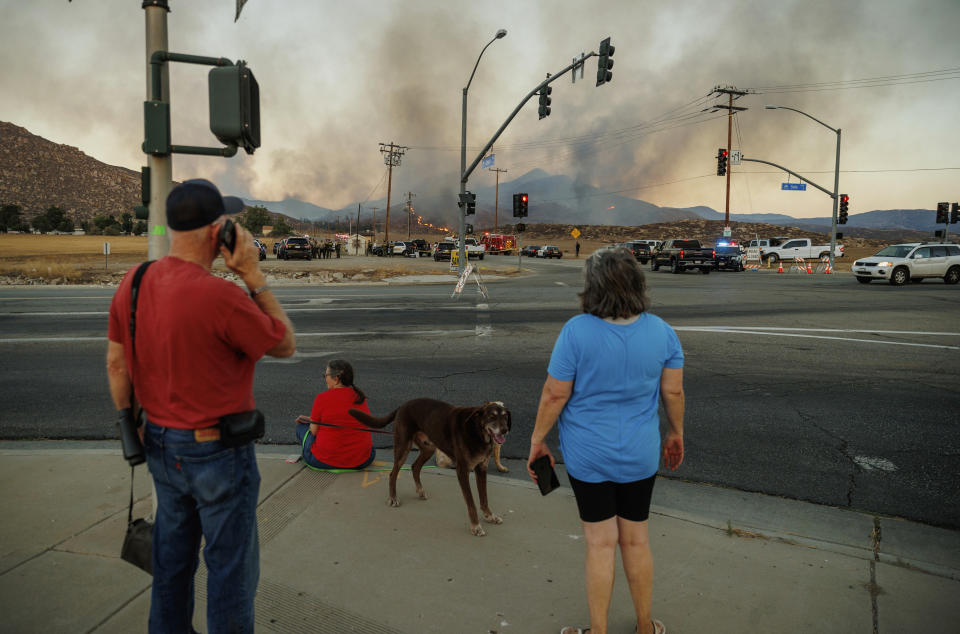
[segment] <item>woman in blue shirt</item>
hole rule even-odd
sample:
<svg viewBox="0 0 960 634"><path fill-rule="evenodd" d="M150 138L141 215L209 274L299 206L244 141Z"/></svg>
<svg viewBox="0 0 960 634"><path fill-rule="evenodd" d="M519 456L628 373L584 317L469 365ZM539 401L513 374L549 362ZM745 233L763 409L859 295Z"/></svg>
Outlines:
<svg viewBox="0 0 960 634"><path fill-rule="evenodd" d="M578 506L586 542L586 584L591 626L588 630L566 627L560 634L606 633L618 543L636 612L638 634L666 634L665 626L651 617L653 565L649 544L647 520L654 481L661 454L667 467L674 471L683 461L684 394L682 384L683 351L675 332L660 318L647 312L649 304L644 274L633 254L623 248L602 248L592 254L585 263L585 286L580 296L583 313L568 320L555 343L539 405L528 461L528 473L537 480L529 464L546 454L553 465L555 461L545 442L548 432L558 423L561 451ZM662 399L669 426L661 448L658 407Z"/></svg>

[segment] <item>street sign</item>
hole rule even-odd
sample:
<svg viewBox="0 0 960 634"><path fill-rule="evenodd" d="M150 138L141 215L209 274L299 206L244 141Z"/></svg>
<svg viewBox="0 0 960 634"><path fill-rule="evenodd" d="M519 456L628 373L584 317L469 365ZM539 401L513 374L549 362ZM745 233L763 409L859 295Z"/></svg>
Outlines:
<svg viewBox="0 0 960 634"><path fill-rule="evenodd" d="M731 165L741 165L742 152L739 150L731 150L729 154L730 162Z"/></svg>
<svg viewBox="0 0 960 634"><path fill-rule="evenodd" d="M581 232L576 228L574 228L570 233L570 235L576 239L581 235Z"/></svg>
<svg viewBox="0 0 960 634"><path fill-rule="evenodd" d="M723 232L723 236L726 237L730 237L732 236L732 232L730 227L728 226L724 228Z"/></svg>
<svg viewBox="0 0 960 634"><path fill-rule="evenodd" d="M481 169L486 169L493 166L495 161L495 155L491 154L481 160Z"/></svg>
<svg viewBox="0 0 960 634"><path fill-rule="evenodd" d="M806 191L806 183L781 183L781 190L798 191Z"/></svg>

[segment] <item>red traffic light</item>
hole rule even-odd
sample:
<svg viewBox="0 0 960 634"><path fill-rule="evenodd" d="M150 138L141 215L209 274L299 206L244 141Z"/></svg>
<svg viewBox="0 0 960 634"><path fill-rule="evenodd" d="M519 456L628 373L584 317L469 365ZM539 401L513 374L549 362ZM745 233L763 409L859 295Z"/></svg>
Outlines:
<svg viewBox="0 0 960 634"><path fill-rule="evenodd" d="M849 201L849 196L845 194L843 195L841 195L841 202L845 203Z"/></svg>
<svg viewBox="0 0 960 634"><path fill-rule="evenodd" d="M524 202L528 202L528 196L524 194L524 195L521 196L521 200Z"/></svg>
<svg viewBox="0 0 960 634"><path fill-rule="evenodd" d="M726 149L722 149L721 151L720 149L720 155L721 157L725 157L728 156L728 152Z"/></svg>

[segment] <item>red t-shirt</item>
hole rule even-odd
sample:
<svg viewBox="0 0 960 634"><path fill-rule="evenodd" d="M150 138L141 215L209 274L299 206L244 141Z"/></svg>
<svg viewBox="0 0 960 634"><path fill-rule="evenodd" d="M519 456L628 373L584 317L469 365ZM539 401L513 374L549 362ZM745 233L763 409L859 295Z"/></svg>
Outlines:
<svg viewBox="0 0 960 634"><path fill-rule="evenodd" d="M370 456L372 449L372 441L370 432L322 426L317 427L314 443L311 448L312 455L323 463L336 467L351 468L364 463ZM369 413L367 400L359 404L354 403L358 395L352 387L330 388L316 396L310 416L311 420L350 428L365 429L365 425L351 416L347 411L352 408Z"/></svg>
<svg viewBox="0 0 960 634"><path fill-rule="evenodd" d="M137 399L144 408L150 421L161 426L190 429L212 426L222 415L255 409L252 388L255 362L284 338L285 324L264 313L242 289L233 283L213 275L202 266L168 255L148 267L141 281L136 319L136 347L134 360L130 340L130 287L135 269L131 269L121 283L111 303L108 331L109 340L123 345L127 365Z"/></svg>

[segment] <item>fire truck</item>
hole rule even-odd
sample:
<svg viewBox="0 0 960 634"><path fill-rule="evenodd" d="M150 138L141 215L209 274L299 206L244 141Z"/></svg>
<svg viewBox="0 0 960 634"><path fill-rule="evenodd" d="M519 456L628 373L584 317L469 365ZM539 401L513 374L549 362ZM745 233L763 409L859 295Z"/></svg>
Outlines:
<svg viewBox="0 0 960 634"><path fill-rule="evenodd" d="M485 245L486 253L493 254L510 255L517 247L518 241L517 236L513 235L485 233L479 240L480 244Z"/></svg>

